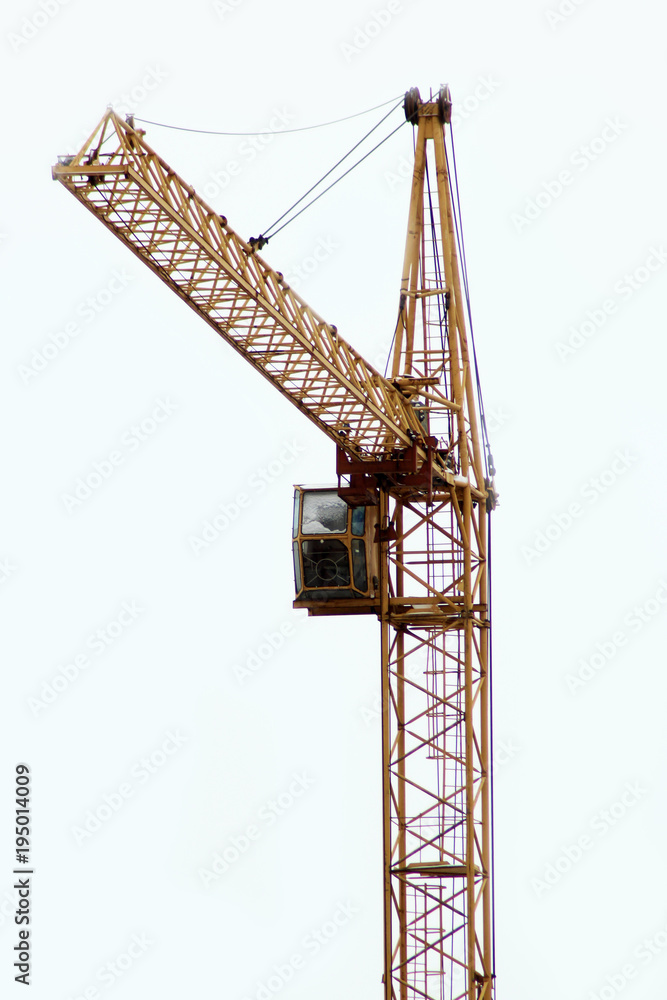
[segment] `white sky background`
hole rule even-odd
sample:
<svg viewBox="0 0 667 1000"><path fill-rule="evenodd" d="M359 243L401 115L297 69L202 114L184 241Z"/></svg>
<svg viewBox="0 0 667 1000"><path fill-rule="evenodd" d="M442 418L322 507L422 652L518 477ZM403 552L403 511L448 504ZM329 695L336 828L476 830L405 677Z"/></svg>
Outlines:
<svg viewBox="0 0 667 1000"><path fill-rule="evenodd" d="M33 1000L201 996L248 1000L297 954L303 962L278 994L288 1000L377 1000L381 997L379 635L375 621L315 620L292 610L291 484L333 481L334 447L49 177L57 155L76 151L109 105L156 121L232 132L266 128L278 111L296 128L361 111L419 85L423 95L449 81L459 120L455 133L477 348L502 499L494 521L497 946L498 1000L628 999L660 995L667 965L664 645L667 592L664 508L664 313L667 243L664 197L664 22L654 3L582 2L556 22L556 3L393 2L389 21L370 41L362 32L383 4L240 1L218 12L210 1L156 3L12 2L1 13L5 148L0 205L4 363L0 391L4 413L1 607L4 624L2 825L0 829L0 978L17 997L24 987L12 982L12 781L15 762L28 761L34 776ZM320 248L318 267L294 287L371 361L383 363L395 322L409 192L412 135L408 125L264 250L270 264L292 274ZM331 128L274 139L253 158L239 138L203 137L148 126L147 141L246 238L267 226L379 119L378 112ZM125 460L87 500L68 512L62 496L119 448ZM206 888L198 872L253 824L258 836L232 867ZM222 506L239 516L198 556L189 541ZM42 711L29 704L82 653L90 663ZM79 332L27 380L24 369L72 322ZM74 831L109 797L121 807L80 844ZM122 614L123 634L98 654L88 640ZM267 635L280 647L242 682L233 669L266 648ZM131 431L162 402L164 419L140 445ZM309 936L337 916L341 927L317 953ZM269 824L269 803L283 793L288 807ZM225 183L230 160L240 171Z"/></svg>

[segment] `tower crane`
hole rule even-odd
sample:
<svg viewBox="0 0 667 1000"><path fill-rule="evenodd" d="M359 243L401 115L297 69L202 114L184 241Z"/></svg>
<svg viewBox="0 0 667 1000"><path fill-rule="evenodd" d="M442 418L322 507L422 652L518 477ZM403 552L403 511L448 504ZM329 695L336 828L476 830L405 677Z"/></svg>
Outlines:
<svg viewBox="0 0 667 1000"><path fill-rule="evenodd" d="M446 140L451 119L451 97L446 86L426 101L415 88L406 93L403 111L417 132L408 225L390 371L383 376L322 318L259 255L266 239L243 240L146 142L144 132L109 109L77 155L59 158L51 173L166 284L335 443L337 485L327 489L296 488L292 539L296 594L294 605L314 615L376 614L380 624L382 719L383 896L384 924L383 1000L493 1000L494 959L490 697L489 516L496 503L493 464L486 439L474 346L467 330L467 291L453 164Z"/></svg>

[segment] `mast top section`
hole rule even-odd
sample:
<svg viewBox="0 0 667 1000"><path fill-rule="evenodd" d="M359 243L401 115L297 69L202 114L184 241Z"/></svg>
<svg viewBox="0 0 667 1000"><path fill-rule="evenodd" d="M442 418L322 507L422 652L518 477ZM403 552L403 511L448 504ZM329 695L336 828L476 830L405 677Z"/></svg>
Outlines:
<svg viewBox="0 0 667 1000"><path fill-rule="evenodd" d="M422 101L418 88L412 88L406 92L403 106L407 121L413 125L417 125L420 117L437 117L441 124L449 124L451 120L452 103L449 85L442 85L435 100L431 99L427 102Z"/></svg>

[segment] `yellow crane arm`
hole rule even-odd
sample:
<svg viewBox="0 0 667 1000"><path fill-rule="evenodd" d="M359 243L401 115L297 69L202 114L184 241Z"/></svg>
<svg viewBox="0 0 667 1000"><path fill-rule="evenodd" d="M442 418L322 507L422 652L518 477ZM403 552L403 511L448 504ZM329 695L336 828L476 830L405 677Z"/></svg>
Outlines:
<svg viewBox="0 0 667 1000"><path fill-rule="evenodd" d="M414 409L400 391L369 364L297 295L251 246L233 231L224 217L214 212L144 141L143 133L109 110L78 154L60 158L51 173L213 328L332 439L357 460L375 460L423 439L423 432ZM428 451L418 447L419 457L424 461Z"/></svg>

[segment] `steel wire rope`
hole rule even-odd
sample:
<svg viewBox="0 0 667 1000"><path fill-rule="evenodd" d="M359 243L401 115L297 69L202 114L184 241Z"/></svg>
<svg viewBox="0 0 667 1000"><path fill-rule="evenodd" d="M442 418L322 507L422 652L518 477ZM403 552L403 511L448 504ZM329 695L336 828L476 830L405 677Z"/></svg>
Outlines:
<svg viewBox="0 0 667 1000"><path fill-rule="evenodd" d="M390 344L388 352L387 359L385 364L384 377L387 378L389 364L392 357L392 352L394 347L396 336L399 326L401 319L401 313L403 309L399 308L399 313Z"/></svg>
<svg viewBox="0 0 667 1000"><path fill-rule="evenodd" d="M138 117L132 116L135 121L154 126L174 130L200 134L227 136L249 136L266 135L268 130L244 132L233 132L190 128L160 123ZM395 97L373 107L336 120L292 129L281 129L270 134L280 135L308 131L344 122L362 116L396 101L399 97Z"/></svg>
<svg viewBox="0 0 667 1000"><path fill-rule="evenodd" d="M467 796L467 783L465 769L469 762L465 755L465 717L467 709L465 683L461 678L462 650L461 631L457 630L456 642L457 646L457 684L456 703L459 715L456 728L456 744L457 761L455 765L455 776L466 790L463 796L466 812L468 807ZM464 955L468 955L468 932L470 915L467 891L461 905L464 913L463 931ZM461 847L460 845L461 857L467 862L471 861L467 853L467 831L464 823L461 827L460 833ZM453 912L452 917L452 923L453 929L455 917ZM473 822L472 814L469 822ZM465 648L462 654L465 658ZM468 969L469 975L473 971Z"/></svg>
<svg viewBox="0 0 667 1000"><path fill-rule="evenodd" d="M281 219L275 221L267 231L270 235L263 234L263 238L267 240L274 237L316 202L325 194L345 177L366 159L399 130L407 122L403 121L394 130L372 148L369 152L365 154L334 181L329 185L307 204L300 209L295 215L288 219L285 223L272 233L270 233L270 229ZM311 191L319 185L332 171L339 164L337 164L332 168L309 190ZM294 207L307 196L308 192L295 203ZM282 219L292 209L288 209L280 218ZM349 151L350 153L361 143L357 143L355 147ZM349 153L338 162L342 162L349 154ZM371 135L370 131L367 135ZM360 142L364 142L363 138ZM393 107L392 111L396 109ZM386 114L385 118L389 116ZM368 137L365 135L364 139Z"/></svg>
<svg viewBox="0 0 667 1000"><path fill-rule="evenodd" d="M496 994L495 985L496 950L495 895L495 846L494 801L495 779L493 758L494 746L493 710L492 629L489 629L488 642L487 682L489 686L489 750L491 761L489 769L490 829L490 868L491 892L491 929L492 977L494 981L494 995ZM450 127L454 183L458 215L454 212L457 239L462 265L462 271L475 367L476 382L484 440L488 457L487 475L495 473L488 435L475 347L464 244L453 132ZM492 561L491 516L487 522L488 597L489 621L492 624Z"/></svg>
<svg viewBox="0 0 667 1000"><path fill-rule="evenodd" d="M485 446L484 459L486 474L493 476L495 472L490 446L477 359L467 273L467 266L464 243L458 182L453 132L450 126L450 141L452 152L455 204L453 202L456 240L459 252L468 319L470 328L470 340L472 347L475 371L475 378L481 422L483 442ZM449 160L445 146L445 155L449 173Z"/></svg>
<svg viewBox="0 0 667 1000"><path fill-rule="evenodd" d="M436 287L444 288L446 283L442 275L442 263L438 248L436 221L434 215L428 163L428 156L425 156L425 170L426 184L428 195L429 213L433 248L434 268ZM446 392L448 391L445 362L446 350L443 328L447 331L447 311L442 312L443 296L440 294L436 296L438 313L438 324L440 332L440 344L442 351L442 366ZM449 438L448 446L452 438L452 423L451 412L447 411L446 419Z"/></svg>
<svg viewBox="0 0 667 1000"><path fill-rule="evenodd" d="M489 629L488 642L487 682L489 686L489 751L491 756L489 789L490 809L490 866L491 888L491 927L492 975L495 980L496 956L495 903L495 838L494 815L494 793L495 779L493 757L494 750L492 660L492 629ZM487 474L495 473L488 435L475 348L465 254L453 132L450 127L450 138L454 171L454 180L458 218L455 212L455 221L457 237L462 264L463 279L475 366L476 381L484 439L488 456ZM491 517L488 517L487 524L488 596L489 622L492 623L492 563Z"/></svg>
<svg viewBox="0 0 667 1000"><path fill-rule="evenodd" d="M489 750L491 758L490 775L490 866L491 888L491 937L492 959L492 976L494 980L494 996L497 1000L497 990L495 986L496 954L495 905L495 843L494 810L495 770L493 761L494 747L494 730L493 726L494 712L493 701L492 640L493 632L491 627L488 631L488 663L489 707ZM488 582L489 623L493 624L492 609L492 518L488 517L487 524Z"/></svg>
<svg viewBox="0 0 667 1000"><path fill-rule="evenodd" d="M398 105L395 105L374 127L364 136L313 185L289 208L273 223L266 229L266 233L269 234L274 227L314 190L356 149L391 115ZM267 234L266 238L270 238Z"/></svg>
<svg viewBox="0 0 667 1000"><path fill-rule="evenodd" d="M433 245L434 273L437 287L443 287L442 278L441 260L438 251L437 235L435 219L433 209L432 193L430 185L430 179L428 165L428 156L425 159L425 170L426 184L428 196L429 216L432 245ZM437 295L438 319L441 337L441 346L443 350L443 365L444 363L445 346L442 337L443 316L441 308L442 302L442 294Z"/></svg>
<svg viewBox="0 0 667 1000"><path fill-rule="evenodd" d="M462 676L462 663L465 656L465 648L462 652L462 639L459 631L456 637L456 677L457 689L455 697L456 724L455 729L455 743L456 761L454 767L454 783L463 791L464 813L467 808L467 785L465 769L467 764L465 737L465 717L466 713L465 696L465 680ZM464 863L468 861L467 850L466 828L465 821L458 826L459 843L458 848L455 840L454 853L458 850ZM465 909L466 917L464 928L464 940L467 940L467 926L468 914L466 897Z"/></svg>
<svg viewBox="0 0 667 1000"><path fill-rule="evenodd" d="M433 253L433 272L437 287L443 287L441 261L438 249L437 232L433 207L433 201L427 156L425 160L425 174L429 220ZM458 761L462 754L462 738L460 727L461 708L460 703L460 648L457 655L457 686L458 692L456 700L459 717L455 726L455 753ZM446 647L447 637L443 633L443 713L444 733L447 733L446 714L447 654ZM446 312L443 319L441 296L437 295L438 326L440 333L440 344L443 351L443 364L445 350L443 338L443 324L446 320ZM463 782L463 773L460 764L454 764L454 788ZM448 965L450 999L453 995L453 983L454 959L451 955ZM455 857L457 849L457 824L454 820L452 849ZM451 915L450 934L455 934L455 916L453 911ZM446 764L443 764L443 793L446 794ZM461 852L463 855L465 840L463 831L460 831L461 845ZM429 549L434 547L434 538L430 538ZM444 982L441 982L441 996L443 996ZM427 277L425 270L422 276L424 282ZM438 791L440 783L440 776L438 771ZM443 815L443 821L446 829L446 822Z"/></svg>

